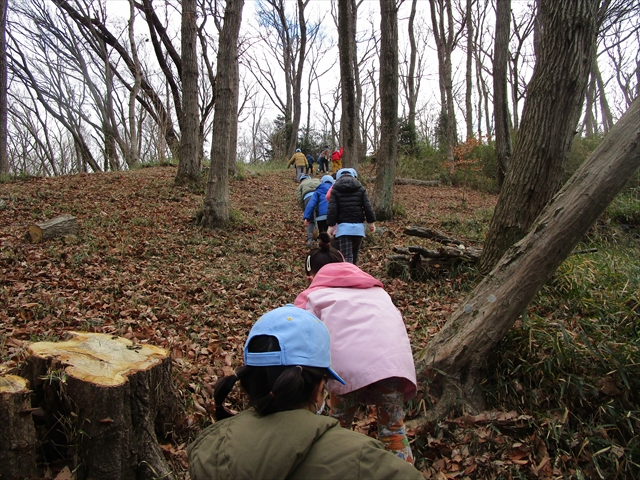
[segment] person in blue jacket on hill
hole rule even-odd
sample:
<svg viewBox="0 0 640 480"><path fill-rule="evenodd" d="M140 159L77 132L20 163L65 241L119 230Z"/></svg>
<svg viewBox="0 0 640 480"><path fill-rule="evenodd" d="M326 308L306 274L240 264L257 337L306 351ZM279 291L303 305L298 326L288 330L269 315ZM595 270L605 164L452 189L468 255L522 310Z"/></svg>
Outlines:
<svg viewBox="0 0 640 480"><path fill-rule="evenodd" d="M323 232L327 232L327 222L328 202L326 198L326 194L335 181L331 175L325 175L321 178L321 182L316 189L306 206L304 212L304 218L305 226L307 226L315 221L319 233Z"/></svg>
<svg viewBox="0 0 640 480"><path fill-rule="evenodd" d="M307 153L306 156L306 160L307 158L308 165L306 169L306 174L314 175L313 174L313 165L316 161L312 154Z"/></svg>

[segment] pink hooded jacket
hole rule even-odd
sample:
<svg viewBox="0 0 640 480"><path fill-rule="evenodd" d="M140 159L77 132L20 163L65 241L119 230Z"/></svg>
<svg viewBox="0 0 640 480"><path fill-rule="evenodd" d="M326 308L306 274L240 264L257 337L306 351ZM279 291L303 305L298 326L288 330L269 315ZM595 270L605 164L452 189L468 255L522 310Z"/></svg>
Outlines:
<svg viewBox="0 0 640 480"><path fill-rule="evenodd" d="M332 380L328 382L328 390L338 395L346 394L386 378L398 377L406 380L403 390L405 402L416 395L416 373L410 344L402 316L383 287L382 283L353 264L344 262L327 264L316 274L309 288L301 293L296 299L294 305L312 313L325 323L331 335L331 366L346 382L346 386Z"/></svg>

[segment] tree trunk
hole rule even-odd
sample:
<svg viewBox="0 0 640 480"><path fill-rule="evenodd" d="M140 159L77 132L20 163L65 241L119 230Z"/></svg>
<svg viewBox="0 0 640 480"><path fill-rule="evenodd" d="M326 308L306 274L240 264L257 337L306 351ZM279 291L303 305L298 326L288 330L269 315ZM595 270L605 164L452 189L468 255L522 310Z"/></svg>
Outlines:
<svg viewBox="0 0 640 480"><path fill-rule="evenodd" d="M380 0L381 20L380 30L381 34L380 61L381 137L377 158L375 187L372 204L377 220L385 220L393 218L393 194L398 147L398 36L397 9L395 0Z"/></svg>
<svg viewBox="0 0 640 480"><path fill-rule="evenodd" d="M198 65L196 53L197 47L196 10L196 0L182 0L181 49L182 47L181 60L182 108L180 113L182 117L180 122L181 136L178 169L175 180L177 184L199 184L201 180L201 158L199 154L199 122L198 99Z"/></svg>
<svg viewBox="0 0 640 480"><path fill-rule="evenodd" d="M433 377L444 392L453 391L448 385L460 385L468 395L482 380L482 376L475 376L484 366L487 356L508 331L541 287L582 238L640 165L640 99L636 100L598 147L558 193L537 219L526 237L510 248L497 264L453 314L444 326L419 355L417 367L420 378ZM442 413L447 405L441 405L433 411Z"/></svg>
<svg viewBox="0 0 640 480"><path fill-rule="evenodd" d="M498 164L498 182L499 186L503 185L505 177L510 165L512 151L509 118L507 87L507 69L509 50L511 0L497 0L496 7L496 19L493 76L495 132L495 145Z"/></svg>
<svg viewBox="0 0 640 480"><path fill-rule="evenodd" d="M411 132L415 136L416 128L416 109L418 93L416 86L416 81L415 77L416 73L417 53L417 45L414 26L415 22L417 4L417 0L413 0L408 25L408 29L410 48L410 52L409 69L407 81L407 96L408 112L407 121Z"/></svg>
<svg viewBox="0 0 640 480"><path fill-rule="evenodd" d="M8 87L7 78L6 26L7 14L8 0L0 0L0 173L9 173L9 167L7 145L7 120L8 116L7 97L7 91Z"/></svg>
<svg viewBox="0 0 640 480"><path fill-rule="evenodd" d="M466 128L466 139L474 138L473 121L473 113L472 98L473 84L472 80L473 62L474 40L474 28L472 12L472 0L467 0L466 9L467 48L466 57L465 85L466 87L465 96Z"/></svg>
<svg viewBox="0 0 640 480"><path fill-rule="evenodd" d="M359 133L358 111L356 103L355 76L354 70L357 65L357 59L353 58L356 52L355 43L356 30L355 26L356 18L355 3L351 0L338 0L339 57L340 61L341 87L342 91L341 100L342 109L341 120L341 144L344 148L343 161L343 167L357 168L358 162L357 156Z"/></svg>
<svg viewBox="0 0 640 480"><path fill-rule="evenodd" d="M1 476L10 480L16 479L34 478L36 473L36 460L35 455L37 447L37 438L32 418L30 414L31 406L30 393L27 380L16 375L0 375L0 464L2 468Z"/></svg>
<svg viewBox="0 0 640 480"><path fill-rule="evenodd" d="M229 195L228 174L230 162L235 161L237 130L237 113L239 89L238 40L242 17L242 10L245 0L227 0L225 10L223 27L220 34L218 51L216 83L216 97L213 122L213 131L211 157L211 165L208 177L206 194L203 209L200 214L200 224L205 227L210 228L221 226L227 223L229 219Z"/></svg>
<svg viewBox="0 0 640 480"><path fill-rule="evenodd" d="M129 340L99 333L71 332L72 338L64 342L39 342L29 345L22 375L30 381L35 395L35 405L44 411L44 424L37 427L42 434L41 449L48 463L63 454L74 456L68 460L79 478L129 479L173 478L157 439L156 432L164 437L170 430L177 411L177 400L171 377L171 360L167 350L146 344L136 346Z"/></svg>
<svg viewBox="0 0 640 480"><path fill-rule="evenodd" d="M41 223L30 225L28 228L28 237L32 243L41 243L43 240L77 234L78 226L76 218L71 215L65 214Z"/></svg>
<svg viewBox="0 0 640 480"><path fill-rule="evenodd" d="M520 132L514 151L512 166L508 173L495 209L485 244L480 269L484 272L490 271L507 249L523 237L546 204L560 187L568 154L579 118L584 99L596 43L596 16L599 0L564 0L560 1L549 1L545 8L544 29L541 40L538 61L529 85Z"/></svg>

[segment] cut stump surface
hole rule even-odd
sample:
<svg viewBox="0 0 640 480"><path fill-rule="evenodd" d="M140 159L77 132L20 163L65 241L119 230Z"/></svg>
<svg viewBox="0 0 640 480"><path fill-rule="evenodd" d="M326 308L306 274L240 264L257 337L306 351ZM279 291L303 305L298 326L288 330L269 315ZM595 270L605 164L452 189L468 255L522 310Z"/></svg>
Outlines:
<svg viewBox="0 0 640 480"><path fill-rule="evenodd" d="M52 445L66 442L74 458L68 459L80 478L122 479L155 478L172 478L172 473L166 462L158 443L158 436L164 436L171 428L177 409L177 402L171 376L171 363L168 351L159 347L143 344L135 345L127 339L96 333L71 332L71 339L61 342L40 342L29 345L24 374L32 381L38 405L45 411L45 431L52 431L50 441Z"/></svg>

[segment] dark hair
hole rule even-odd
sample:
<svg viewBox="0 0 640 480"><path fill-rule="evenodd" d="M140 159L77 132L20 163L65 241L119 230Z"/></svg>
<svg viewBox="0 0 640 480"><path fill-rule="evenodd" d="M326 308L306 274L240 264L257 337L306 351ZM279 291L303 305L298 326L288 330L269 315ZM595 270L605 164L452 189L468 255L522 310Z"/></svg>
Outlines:
<svg viewBox="0 0 640 480"><path fill-rule="evenodd" d="M214 399L216 407L216 419L221 420L234 415L222 405L238 379L249 398L249 403L259 413L263 415L300 408L311 401L313 390L322 380L327 378L328 373L327 369L303 366L244 366L238 368L235 374L221 378L214 386ZM282 350L276 337L265 335L259 335L252 338L247 347L250 352L269 352Z"/></svg>
<svg viewBox="0 0 640 480"><path fill-rule="evenodd" d="M305 264L305 269L306 275L315 274L326 264L344 262L344 258L341 252L331 246L330 236L325 232L323 232L318 235L318 247L313 248L307 257Z"/></svg>

